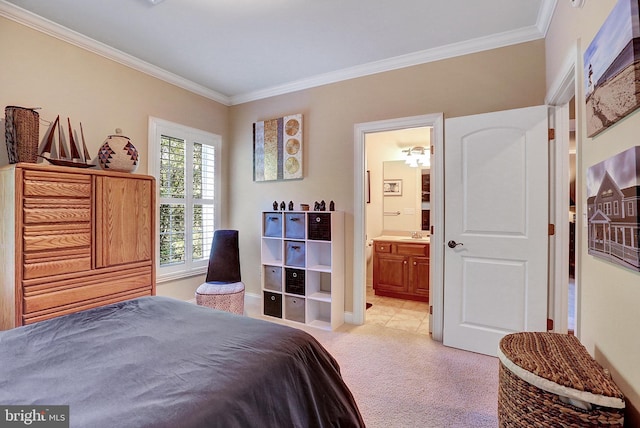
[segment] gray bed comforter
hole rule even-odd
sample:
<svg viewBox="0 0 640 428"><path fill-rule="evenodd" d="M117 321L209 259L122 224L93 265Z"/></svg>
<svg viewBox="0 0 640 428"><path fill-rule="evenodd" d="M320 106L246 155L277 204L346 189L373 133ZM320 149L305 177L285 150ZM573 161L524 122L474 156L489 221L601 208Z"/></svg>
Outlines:
<svg viewBox="0 0 640 428"><path fill-rule="evenodd" d="M364 425L352 395L343 381L336 361L312 336L298 329L218 311L169 298L153 296L109 305L29 325L0 333L0 403L23 405L69 405L71 427L168 427L177 428L200 427L360 427Z"/></svg>

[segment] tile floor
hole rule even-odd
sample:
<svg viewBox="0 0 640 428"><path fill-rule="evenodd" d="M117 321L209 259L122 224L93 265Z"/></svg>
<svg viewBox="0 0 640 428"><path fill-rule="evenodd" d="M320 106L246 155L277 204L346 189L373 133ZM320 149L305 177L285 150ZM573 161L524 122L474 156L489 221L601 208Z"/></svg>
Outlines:
<svg viewBox="0 0 640 428"><path fill-rule="evenodd" d="M429 336L429 303L397 299L388 297L376 296L372 287L367 286L367 303L373 304L370 308L366 310L365 318L367 326L371 324L401 330L408 331Z"/></svg>

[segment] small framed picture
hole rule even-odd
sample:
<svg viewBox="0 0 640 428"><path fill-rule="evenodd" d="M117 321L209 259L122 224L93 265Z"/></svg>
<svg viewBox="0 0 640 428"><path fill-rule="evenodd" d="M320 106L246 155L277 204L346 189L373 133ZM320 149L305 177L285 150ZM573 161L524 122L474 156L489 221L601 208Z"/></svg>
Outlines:
<svg viewBox="0 0 640 428"><path fill-rule="evenodd" d="M391 180L383 180L383 196L402 196L402 179L393 179Z"/></svg>

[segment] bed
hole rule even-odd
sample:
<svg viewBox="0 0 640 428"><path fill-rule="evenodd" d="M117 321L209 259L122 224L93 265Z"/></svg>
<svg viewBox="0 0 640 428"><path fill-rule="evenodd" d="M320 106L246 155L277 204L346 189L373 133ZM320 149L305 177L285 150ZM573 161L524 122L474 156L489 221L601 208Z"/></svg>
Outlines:
<svg viewBox="0 0 640 428"><path fill-rule="evenodd" d="M69 405L70 427L183 427L363 427L364 423L351 393L342 378L337 362L312 336L298 329L206 308L166 297L155 296L140 298L96 308L5 331L0 333L0 402L4 405Z"/></svg>

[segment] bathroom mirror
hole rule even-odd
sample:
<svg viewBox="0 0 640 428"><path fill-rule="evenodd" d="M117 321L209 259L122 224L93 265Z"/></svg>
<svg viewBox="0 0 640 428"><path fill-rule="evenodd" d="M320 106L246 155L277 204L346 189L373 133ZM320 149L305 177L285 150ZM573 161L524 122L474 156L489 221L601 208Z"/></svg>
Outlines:
<svg viewBox="0 0 640 428"><path fill-rule="evenodd" d="M429 174L429 169L425 170L419 167L410 167L403 160L397 161L383 161L383 188L378 190L383 194L383 229L387 231L397 231L410 232L420 230L429 230L428 222L430 201L423 202L423 199L430 199L428 194L423 194L423 183L429 186L429 179L422 174ZM422 220L426 216L426 223ZM429 191L427 187L425 192Z"/></svg>

